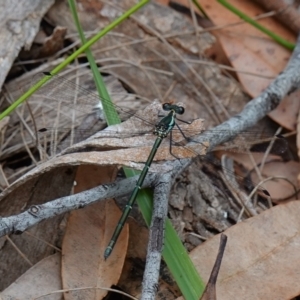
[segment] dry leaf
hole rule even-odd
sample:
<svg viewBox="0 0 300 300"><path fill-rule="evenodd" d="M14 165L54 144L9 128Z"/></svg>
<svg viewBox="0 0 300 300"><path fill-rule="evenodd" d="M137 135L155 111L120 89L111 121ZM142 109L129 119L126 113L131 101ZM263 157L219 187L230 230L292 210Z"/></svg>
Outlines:
<svg viewBox="0 0 300 300"><path fill-rule="evenodd" d="M300 237L299 233L300 223L299 212L300 214L300 201L293 201L286 204L280 205L270 209L257 216L240 223L226 230L228 241L224 255L220 272L217 284L217 300L236 299L251 300L256 299L275 300L290 299L300 294L300 288L299 284L300 277L298 261L300 260L300 253L299 249ZM207 281L214 263L219 243L219 235L212 238L193 250L190 255L197 269L205 281Z"/></svg>
<svg viewBox="0 0 300 300"><path fill-rule="evenodd" d="M61 256L58 252L56 254L46 257L31 268L1 293L1 299L5 300L14 299L31 300L41 296L46 295L61 289ZM41 298L52 300L61 300L62 294L60 293L55 293L50 296L43 297Z"/></svg>
<svg viewBox="0 0 300 300"><path fill-rule="evenodd" d="M80 298L89 299L101 299L107 294L107 290L102 290L101 287L108 288L117 283L121 274L125 258L128 241L128 225L124 227L112 254L105 262L104 257L104 252L112 235L113 231L119 220L121 213L112 199L107 201L100 202L79 210L72 212L68 220L67 226L62 248L63 257L62 262L62 271L63 285L64 289L71 289L77 287L95 287L90 290L69 292L65 294L65 299L76 299ZM96 186L100 184L107 183L113 181L116 175L116 167L81 166L77 172L75 192L79 192Z"/></svg>
<svg viewBox="0 0 300 300"><path fill-rule="evenodd" d="M79 211L73 212L69 219L66 232L63 243L62 275L64 288L69 289L77 287L93 287L92 289L81 291L76 291L65 294L65 299L76 299L80 298L89 299L100 299L106 295L108 291L100 289L101 287L108 288L117 283L121 274L126 254L128 239L128 226L124 227L111 256L105 262L104 257L104 251L108 244L121 213L112 200L94 204Z"/></svg>
<svg viewBox="0 0 300 300"><path fill-rule="evenodd" d="M267 76L275 76L282 71L286 64L290 55L290 51L280 46L260 31L247 23L243 23L215 32L220 40L225 51L231 63L237 70L241 70ZM200 3L211 20L218 26L241 22L240 18L216 1L201 0ZM266 79L256 76L238 73L240 81L249 94L254 97L260 94L270 83L272 79ZM295 35L288 31L287 29L271 18L267 18L259 21L265 27L292 42L295 42ZM250 17L254 17L265 12L259 6L249 1L241 1L231 0L230 4L245 13Z"/></svg>
<svg viewBox="0 0 300 300"><path fill-rule="evenodd" d="M53 218L48 219L29 229L28 231L31 235L25 233L17 235L14 234L9 236L15 245L7 241L1 248L1 262L0 266L1 278L0 283L1 289L5 288L30 268L30 264L24 258L30 261L33 265L54 252L51 245L59 244L61 239L60 224L64 215L59 215ZM38 205L54 199L69 195L74 182L75 172L71 167L62 167L46 173L40 173L34 178L30 179L25 177L18 184L10 186L6 191L2 193L3 197L0 202L0 209L2 217L19 214L33 205ZM17 247L18 251L14 248ZM21 251L22 255L18 252Z"/></svg>

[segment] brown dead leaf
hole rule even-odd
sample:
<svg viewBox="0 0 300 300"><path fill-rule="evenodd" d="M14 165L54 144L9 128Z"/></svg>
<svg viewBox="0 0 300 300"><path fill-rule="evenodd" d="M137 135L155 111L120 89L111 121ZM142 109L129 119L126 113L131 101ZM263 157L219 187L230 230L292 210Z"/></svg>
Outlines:
<svg viewBox="0 0 300 300"><path fill-rule="evenodd" d="M65 294L65 299L77 299L80 297L86 299L98 299L102 298L107 294L107 290L101 290L101 287L108 288L117 283L121 274L125 258L128 241L128 226L124 227L112 254L105 262L104 257L104 251L108 244L121 213L113 200L97 203L88 207L72 212L69 218L62 248L63 257L62 262L62 268L63 288L70 289L77 287L95 287L93 289L82 291L76 291ZM116 177L116 167L81 166L77 175L75 192L79 192L107 182L111 182Z"/></svg>
<svg viewBox="0 0 300 300"><path fill-rule="evenodd" d="M68 222L66 233L64 238L62 251L63 255L62 264L62 268L63 288L70 289L77 287L95 287L89 290L70 292L64 295L66 299L78 299L78 297L86 299L100 299L107 294L107 290L101 290L101 287L108 288L117 283L121 274L125 258L128 240L128 226L124 227L112 254L105 262L104 257L104 252L106 248L121 214L120 210L116 206L112 200L93 204L85 208L80 211L72 212Z"/></svg>
<svg viewBox="0 0 300 300"><path fill-rule="evenodd" d="M257 216L240 223L226 230L228 241L225 251L217 284L217 300L236 299L251 300L256 299L275 300L290 299L300 294L300 288L299 284L300 276L298 263L300 259L299 242L300 244L300 220L299 216L300 210L300 201L293 201L286 204L277 206L268 210ZM207 241L192 251L190 255L197 269L206 282L208 279L218 250L219 240L219 235L217 235Z"/></svg>
<svg viewBox="0 0 300 300"><path fill-rule="evenodd" d="M297 175L299 174L300 166L299 162L291 161L286 162L271 162L266 164L262 172L263 178L273 177L274 176L279 176L283 178L275 179L264 183L264 187L268 190L271 195L273 203L280 202L281 199L295 200L298 198L296 192L300 186L297 180ZM259 180L257 174L253 172L252 177L253 182L258 184Z"/></svg>
<svg viewBox="0 0 300 300"><path fill-rule="evenodd" d="M270 117L277 122L282 126L291 131L296 129L297 122L297 118L299 114L300 106L300 90L296 90L290 94L285 97L283 101L281 101L277 108L269 113Z"/></svg>
<svg viewBox="0 0 300 300"><path fill-rule="evenodd" d="M35 299L42 296L42 295L46 295L61 289L61 255L58 253L47 257L42 260L31 268L1 293L1 299L17 299L28 300ZM56 300L61 300L61 293L55 293L50 296L46 296L47 299Z"/></svg>

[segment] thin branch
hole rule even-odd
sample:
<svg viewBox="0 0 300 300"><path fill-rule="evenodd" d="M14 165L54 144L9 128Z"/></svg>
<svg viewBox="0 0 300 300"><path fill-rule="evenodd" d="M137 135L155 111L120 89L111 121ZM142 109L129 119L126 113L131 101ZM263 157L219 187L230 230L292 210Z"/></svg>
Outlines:
<svg viewBox="0 0 300 300"><path fill-rule="evenodd" d="M171 187L170 182L171 182L169 173L161 177L159 184L155 187L154 194L154 202L153 213L150 227L145 270L143 275L142 294L141 299L154 299L157 291L159 276L160 265L163 248L165 223L167 217L168 207L168 198Z"/></svg>
<svg viewBox="0 0 300 300"><path fill-rule="evenodd" d="M135 185L138 175L115 183L102 185L74 195L62 197L48 202L44 204L31 206L29 209L20 214L0 219L0 237L12 233L21 233L31 227L46 219L77 209L81 208L99 201L125 195L131 192L134 185ZM157 175L153 174L149 174L146 178L142 187L149 187L154 181Z"/></svg>

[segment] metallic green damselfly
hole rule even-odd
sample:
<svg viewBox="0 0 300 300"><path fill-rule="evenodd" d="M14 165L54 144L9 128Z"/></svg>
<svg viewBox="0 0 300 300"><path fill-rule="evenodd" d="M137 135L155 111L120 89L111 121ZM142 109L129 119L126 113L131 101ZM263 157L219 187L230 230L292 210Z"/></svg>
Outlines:
<svg viewBox="0 0 300 300"><path fill-rule="evenodd" d="M168 115L162 118L155 128L153 132L157 137L139 178L122 214L117 225L110 241L104 253L104 258L107 259L110 255L114 247L128 217L139 192L153 160L156 153L162 141L169 133L172 130L176 123L175 124L176 113L181 115L185 112L183 107L168 103L164 103L162 107L164 111L169 111Z"/></svg>

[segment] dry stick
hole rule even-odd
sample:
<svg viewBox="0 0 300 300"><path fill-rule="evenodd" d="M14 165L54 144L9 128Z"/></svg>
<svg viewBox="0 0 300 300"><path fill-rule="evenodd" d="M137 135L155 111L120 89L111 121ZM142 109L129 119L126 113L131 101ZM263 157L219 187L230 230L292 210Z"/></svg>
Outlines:
<svg viewBox="0 0 300 300"><path fill-rule="evenodd" d="M173 182L180 172L182 172L189 164L189 160L185 160L170 172L160 176L154 191L154 204L153 211L149 233L149 240L147 250L146 264L144 274L143 276L142 293L141 299L154 299L157 291L161 258L163 249L165 223L167 218L168 208L168 199Z"/></svg>
<svg viewBox="0 0 300 300"><path fill-rule="evenodd" d="M54 245L50 243L45 240L38 237L28 231L26 231L23 233L31 237L32 237L32 238L42 242L42 243L46 244L50 247L57 251L58 252L62 252L62 250Z"/></svg>
<svg viewBox="0 0 300 300"><path fill-rule="evenodd" d="M33 265L33 264L20 249L12 240L7 234L6 237L7 240L17 252L28 264L31 268Z"/></svg>
<svg viewBox="0 0 300 300"><path fill-rule="evenodd" d="M5 188L9 186L9 182L7 178L5 173L4 172L2 165L0 165L0 176L2 177L2 181L0 187L1 189Z"/></svg>
<svg viewBox="0 0 300 300"><path fill-rule="evenodd" d="M170 85L168 89L163 96L162 100L162 104L163 103L167 102L167 100L170 95L176 86L178 82L175 79Z"/></svg>
<svg viewBox="0 0 300 300"><path fill-rule="evenodd" d="M193 26L194 26L195 33L195 37L197 42L198 50L198 56L201 61L201 40L199 32L200 30L200 26L199 28L198 23L195 11L193 7L193 5L192 0L188 0L189 8L191 14Z"/></svg>
<svg viewBox="0 0 300 300"><path fill-rule="evenodd" d="M220 238L220 243L215 263L211 272L211 274L209 280L207 284L204 292L200 300L213 300L217 299L216 292L216 284L219 272L221 266L222 260L224 254L227 241L227 236L221 233Z"/></svg>
<svg viewBox="0 0 300 300"><path fill-rule="evenodd" d="M35 136L36 138L35 143L36 141L36 148L39 149L38 140L38 132L34 116L30 105L28 101L25 102L25 103L31 118L34 129ZM37 163L35 159L34 158L35 165L37 165ZM21 125L22 127L22 122ZM26 144L25 142L24 145Z"/></svg>
<svg viewBox="0 0 300 300"><path fill-rule="evenodd" d="M238 184L236 180L233 175L234 174L233 169L233 160L231 159L227 159L225 155L223 155L221 159L222 164L223 172L219 172L219 174L222 179L229 189L233 196L236 200L241 206L243 213L245 209L246 210L248 217L257 215L257 213L251 202L248 202L249 198L244 192L239 190ZM232 171L230 173L230 175L228 171Z"/></svg>
<svg viewBox="0 0 300 300"><path fill-rule="evenodd" d="M38 163L37 162L32 152L28 146L28 144L26 142L26 138L25 138L23 125L21 122L20 127L20 133L22 141L26 150L34 165L37 166Z"/></svg>
<svg viewBox="0 0 300 300"><path fill-rule="evenodd" d="M16 233L20 233L37 224L46 219L48 219L58 215L78 209L102 200L123 196L131 192L137 180L138 176L135 176L116 183L102 185L74 195L62 197L40 205L33 205L23 212L17 215L9 216L11 217L0 218L0 237L1 237L7 234ZM156 175L154 174L149 174L145 179L142 187L149 187L155 181ZM12 192L13 186L6 190L7 193Z"/></svg>
<svg viewBox="0 0 300 300"><path fill-rule="evenodd" d="M21 176L25 174L30 171L30 170L35 168L35 166L33 165L28 166L23 168L21 168L17 171L13 173L9 176L8 175L7 180L13 182L19 178ZM10 186L10 185L11 184L7 185ZM14 179L15 178L17 179Z"/></svg>
<svg viewBox="0 0 300 300"><path fill-rule="evenodd" d="M27 130L33 139L35 138L34 135L34 134L31 129L27 124L26 120L23 117L19 110L17 108L16 113L20 120L20 122L22 122L24 126ZM11 100L12 98L8 90L4 91L6 92L8 104L9 102L10 104L14 101ZM25 106L22 107L24 113L24 110Z"/></svg>

